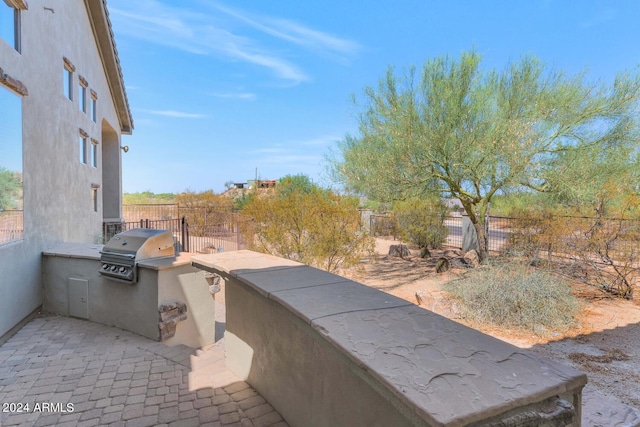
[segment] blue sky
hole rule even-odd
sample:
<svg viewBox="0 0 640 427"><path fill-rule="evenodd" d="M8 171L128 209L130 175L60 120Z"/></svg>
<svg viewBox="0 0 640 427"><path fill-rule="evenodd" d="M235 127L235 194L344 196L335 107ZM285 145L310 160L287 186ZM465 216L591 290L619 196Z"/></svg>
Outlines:
<svg viewBox="0 0 640 427"><path fill-rule="evenodd" d="M131 149L123 158L123 191L132 192L223 191L226 181L245 182L257 173L261 179L277 179L288 174L304 173L325 186L325 156L346 133L358 133L351 95L360 96L366 86L376 85L390 64L400 71L412 65L421 66L427 59L446 54L456 57L473 48L483 56L483 67L502 69L509 61L531 53L551 67L574 73L587 69L591 80L611 81L618 71L637 70L640 63L640 1L542 0L516 1L431 1L409 0L354 2L349 0L229 2L202 0L108 0L108 5L135 125L133 135L121 139Z"/></svg>

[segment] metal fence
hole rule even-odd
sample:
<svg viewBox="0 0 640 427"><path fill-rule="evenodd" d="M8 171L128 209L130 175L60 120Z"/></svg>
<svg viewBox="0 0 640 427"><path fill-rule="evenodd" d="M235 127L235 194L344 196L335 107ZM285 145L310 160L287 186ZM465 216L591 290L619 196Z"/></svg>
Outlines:
<svg viewBox="0 0 640 427"><path fill-rule="evenodd" d="M535 245L546 248L549 253L565 251L592 237L596 229L603 236L611 236L614 232L618 234L614 247L616 252L630 253L634 251L640 254L640 220L611 218L601 219L586 217L559 216L543 218L518 218L512 217L490 216L486 221L488 245L489 251L500 252L512 247L527 245ZM397 232L393 218L389 215L371 215L369 227L372 236L386 236L397 239ZM449 230L445 245L459 248L462 247L463 235L462 216L450 216L445 219L444 224Z"/></svg>
<svg viewBox="0 0 640 427"><path fill-rule="evenodd" d="M209 253L245 249L247 245L241 233L240 226L242 219L239 214L227 211L219 211L208 208L182 208L176 204L148 205L123 205L124 223L105 223L103 233L105 243L117 233L135 228L146 228L168 230L173 234L177 249L182 252L203 253ZM181 217L166 218L180 213Z"/></svg>
<svg viewBox="0 0 640 427"><path fill-rule="evenodd" d="M116 234L125 231L137 228L168 230L173 234L176 247L179 251L189 251L188 242L188 225L184 219L174 219L158 220L142 219L138 221L126 221L122 223L103 223L103 239L105 243Z"/></svg>
<svg viewBox="0 0 640 427"><path fill-rule="evenodd" d="M7 243L16 240L22 239L24 235L23 214L23 210L11 210L9 211L0 211L0 244Z"/></svg>

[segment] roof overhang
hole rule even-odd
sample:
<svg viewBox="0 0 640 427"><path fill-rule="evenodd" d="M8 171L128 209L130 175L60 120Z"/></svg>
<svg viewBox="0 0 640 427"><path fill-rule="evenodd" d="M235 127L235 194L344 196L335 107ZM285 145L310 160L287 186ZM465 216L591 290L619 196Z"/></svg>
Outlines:
<svg viewBox="0 0 640 427"><path fill-rule="evenodd" d="M134 126L126 92L123 75L117 51L113 32L107 7L106 0L84 0L85 5L88 13L107 79L112 98L114 102L119 120L122 134L131 134Z"/></svg>
<svg viewBox="0 0 640 427"><path fill-rule="evenodd" d="M25 0L4 0L4 2L10 7L14 7L12 8L23 10L27 10L28 6Z"/></svg>

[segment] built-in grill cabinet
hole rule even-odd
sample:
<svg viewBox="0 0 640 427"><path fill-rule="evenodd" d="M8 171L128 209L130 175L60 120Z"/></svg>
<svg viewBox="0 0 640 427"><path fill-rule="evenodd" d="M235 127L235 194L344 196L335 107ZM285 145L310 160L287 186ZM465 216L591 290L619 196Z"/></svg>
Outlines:
<svg viewBox="0 0 640 427"><path fill-rule="evenodd" d="M175 256L174 241L171 231L163 230L136 228L117 234L106 243L101 253L101 266L99 271L100 275L105 276L113 280L129 283L137 283L137 263L142 260L171 257Z"/></svg>

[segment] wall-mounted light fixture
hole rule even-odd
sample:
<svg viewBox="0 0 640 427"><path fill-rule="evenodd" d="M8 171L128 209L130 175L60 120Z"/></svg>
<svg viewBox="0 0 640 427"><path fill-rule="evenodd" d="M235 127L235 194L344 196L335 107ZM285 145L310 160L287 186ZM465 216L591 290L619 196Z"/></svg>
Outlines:
<svg viewBox="0 0 640 427"><path fill-rule="evenodd" d="M125 145L126 146L120 146L120 150L121 148L125 154L126 153L129 151L129 147Z"/></svg>

